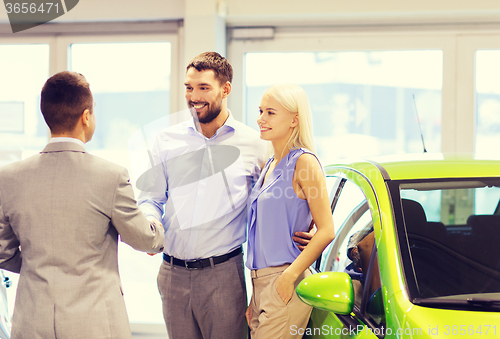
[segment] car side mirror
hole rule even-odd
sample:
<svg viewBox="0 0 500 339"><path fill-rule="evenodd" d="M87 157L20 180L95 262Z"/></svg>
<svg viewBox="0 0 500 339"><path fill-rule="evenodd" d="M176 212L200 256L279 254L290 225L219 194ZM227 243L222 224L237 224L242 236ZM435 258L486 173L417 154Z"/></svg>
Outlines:
<svg viewBox="0 0 500 339"><path fill-rule="evenodd" d="M346 272L324 272L311 275L300 282L296 289L297 294L302 301L311 306L338 314L345 315L351 313L354 305L354 291L351 278Z"/></svg>

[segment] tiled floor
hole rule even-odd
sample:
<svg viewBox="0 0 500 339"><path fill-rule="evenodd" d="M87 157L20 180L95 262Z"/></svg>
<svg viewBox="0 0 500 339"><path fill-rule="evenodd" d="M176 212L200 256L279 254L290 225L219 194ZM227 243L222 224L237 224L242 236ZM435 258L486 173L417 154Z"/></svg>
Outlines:
<svg viewBox="0 0 500 339"><path fill-rule="evenodd" d="M168 335L162 334L146 334L136 333L132 333L132 339L168 339Z"/></svg>
<svg viewBox="0 0 500 339"><path fill-rule="evenodd" d="M132 339L168 339L168 335L167 335L165 326L162 324L139 324L135 323L131 325Z"/></svg>

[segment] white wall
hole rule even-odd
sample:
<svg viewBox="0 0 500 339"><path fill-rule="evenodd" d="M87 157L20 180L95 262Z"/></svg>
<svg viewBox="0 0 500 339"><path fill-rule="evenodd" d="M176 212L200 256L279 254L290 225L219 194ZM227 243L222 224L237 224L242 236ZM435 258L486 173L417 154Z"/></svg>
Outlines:
<svg viewBox="0 0 500 339"><path fill-rule="evenodd" d="M387 23L415 23L419 22L430 23L443 22L500 21L500 2L493 0L421 0L417 1L387 0L358 0L354 1L336 0L315 0L311 1L285 0L254 0L250 1L238 0L225 0L227 7L227 20L231 25L260 24L264 23L273 25L282 24L312 24L316 25L353 23L358 24L366 24L382 22Z"/></svg>
<svg viewBox="0 0 500 339"><path fill-rule="evenodd" d="M175 20L184 18L184 0L79 0L79 2L73 10L53 21L56 22L78 22L101 21L124 21L137 20L141 21L150 20ZM0 9L0 23L8 23L8 17L5 9Z"/></svg>
<svg viewBox="0 0 500 339"><path fill-rule="evenodd" d="M378 22L406 23L467 22L500 22L500 1L494 0L425 0L413 1L391 0L358 0L354 1L336 0L313 0L309 1L297 0L203 0L207 2L216 3L221 15L226 13L226 21L229 25L238 26L242 25L313 24L364 24ZM80 0L77 6L67 14L59 18L54 22L122 21L137 20L175 20L184 18L189 1L181 0ZM0 23L8 23L8 18L5 10L0 10Z"/></svg>
<svg viewBox="0 0 500 339"><path fill-rule="evenodd" d="M162 20L181 19L184 15L184 0L89 0L80 0L76 7L57 21L62 22L85 21L99 21L104 20L117 21L126 20L124 21L135 20Z"/></svg>

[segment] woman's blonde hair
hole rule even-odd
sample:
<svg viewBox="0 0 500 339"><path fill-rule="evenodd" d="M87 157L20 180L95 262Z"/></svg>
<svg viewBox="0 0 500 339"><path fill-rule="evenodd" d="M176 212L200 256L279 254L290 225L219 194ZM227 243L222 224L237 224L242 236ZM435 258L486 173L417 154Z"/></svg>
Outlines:
<svg viewBox="0 0 500 339"><path fill-rule="evenodd" d="M309 101L306 93L299 85L293 84L285 83L283 84L276 84L267 89L265 93L279 102L284 108L292 113L298 113L298 124L294 129L287 143L288 148L291 149L306 148L315 153L312 129L312 116Z"/></svg>

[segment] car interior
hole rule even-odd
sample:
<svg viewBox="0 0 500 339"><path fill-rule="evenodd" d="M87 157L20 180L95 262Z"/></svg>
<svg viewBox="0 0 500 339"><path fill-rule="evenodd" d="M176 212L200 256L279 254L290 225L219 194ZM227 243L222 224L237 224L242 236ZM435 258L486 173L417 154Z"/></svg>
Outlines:
<svg viewBox="0 0 500 339"><path fill-rule="evenodd" d="M411 262L418 291L418 298L426 298L483 293L491 293L500 292L500 247L497 242L500 236L500 215L469 215L466 225L455 225L449 228L441 222L428 222L424 209L419 202L408 199L402 199L402 206Z"/></svg>

